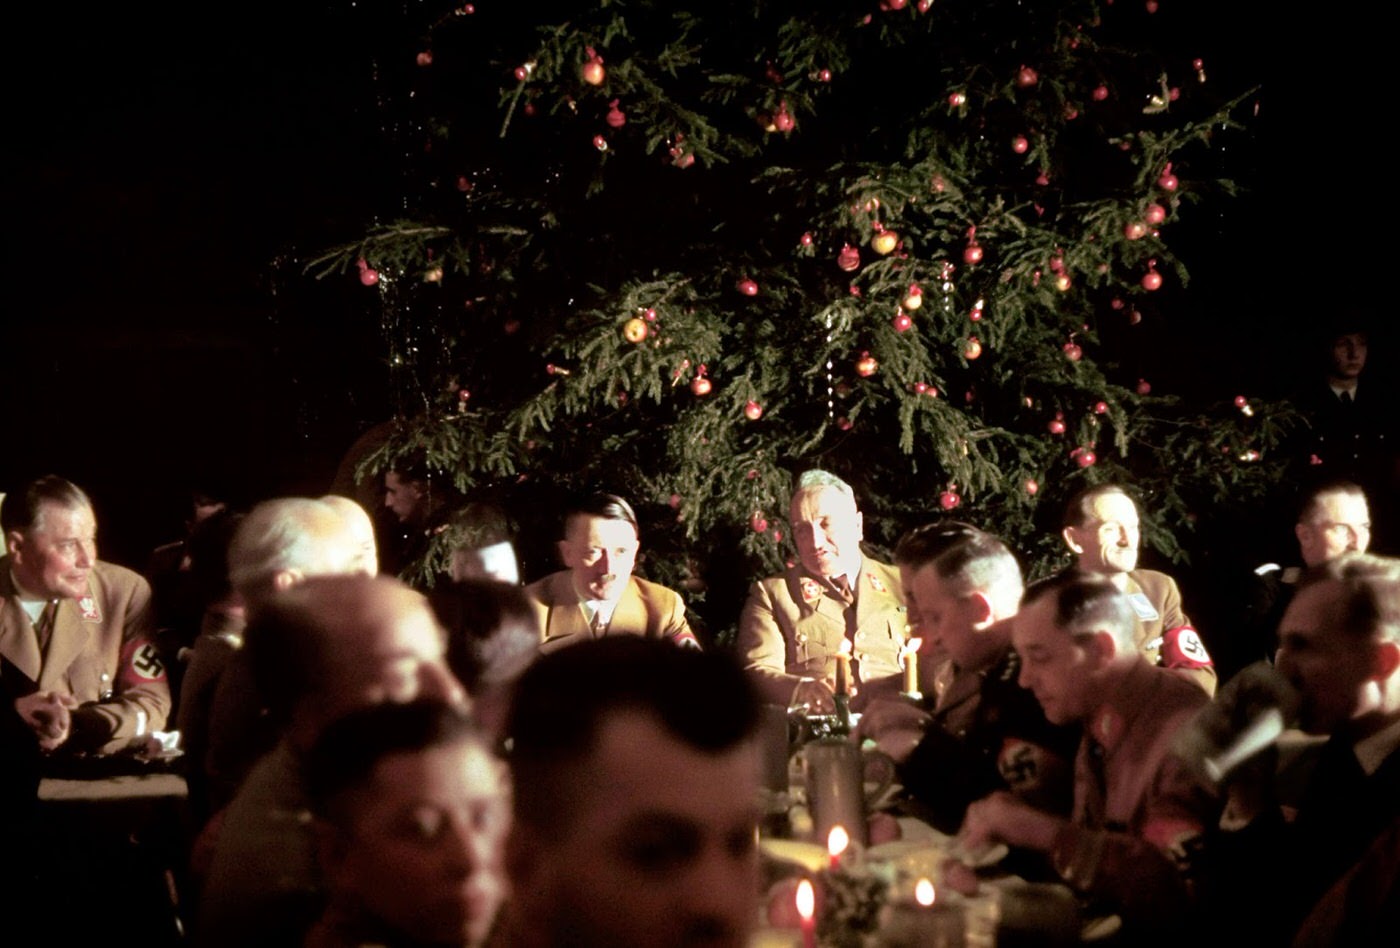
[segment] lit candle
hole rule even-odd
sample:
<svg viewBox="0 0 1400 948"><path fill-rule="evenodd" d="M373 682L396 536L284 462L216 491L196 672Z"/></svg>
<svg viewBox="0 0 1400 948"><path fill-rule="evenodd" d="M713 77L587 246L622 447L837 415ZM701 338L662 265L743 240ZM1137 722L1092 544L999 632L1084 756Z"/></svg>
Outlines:
<svg viewBox="0 0 1400 948"><path fill-rule="evenodd" d="M841 825L837 824L832 827L828 835L827 849L830 859L830 867L835 870L840 864L840 858L849 846L850 842L849 832Z"/></svg>
<svg viewBox="0 0 1400 948"><path fill-rule="evenodd" d="M921 646L921 637L911 637L901 649L901 656L903 660L903 690L905 694L915 695L920 693L918 677L918 650Z"/></svg>
<svg viewBox="0 0 1400 948"><path fill-rule="evenodd" d="M851 670L850 666L851 654L851 644L849 640L843 640L836 656L837 665L836 667L835 694L849 697L851 693Z"/></svg>
<svg viewBox="0 0 1400 948"><path fill-rule="evenodd" d="M795 898L796 906L801 922L803 948L816 948L815 901L814 889L810 880L804 879L798 885Z"/></svg>
<svg viewBox="0 0 1400 948"><path fill-rule="evenodd" d="M928 878L920 878L916 884L915 889L915 899L918 904L924 907L928 907L934 904L936 894L934 885Z"/></svg>

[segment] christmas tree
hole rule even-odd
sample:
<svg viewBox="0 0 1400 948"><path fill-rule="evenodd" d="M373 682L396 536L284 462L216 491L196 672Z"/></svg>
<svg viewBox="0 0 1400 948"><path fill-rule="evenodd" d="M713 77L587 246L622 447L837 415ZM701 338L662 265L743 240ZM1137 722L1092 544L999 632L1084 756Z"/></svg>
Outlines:
<svg viewBox="0 0 1400 948"><path fill-rule="evenodd" d="M363 235L319 256L309 272L364 283L367 309L382 325L396 398L394 431L368 468L422 457L472 499L497 501L547 540L564 492L607 488L638 504L649 577L686 589L716 632L735 621L742 584L791 558L785 510L794 472L821 466L850 480L862 502L869 545L887 549L903 530L945 512L996 530L1044 572L1060 553L1057 522L1068 494L1099 480L1127 483L1148 499L1147 540L1166 556L1179 556L1196 508L1257 498L1277 476L1276 448L1289 416L1245 401L1197 407L1151 393L1148 326L1191 302L1177 241L1249 176L1253 89L1212 80L1202 24L1164 5L1084 0L895 0L831 3L624 2L484 3L353 11L372 48L383 127L396 152L393 204ZM446 534L421 569L440 565Z"/></svg>

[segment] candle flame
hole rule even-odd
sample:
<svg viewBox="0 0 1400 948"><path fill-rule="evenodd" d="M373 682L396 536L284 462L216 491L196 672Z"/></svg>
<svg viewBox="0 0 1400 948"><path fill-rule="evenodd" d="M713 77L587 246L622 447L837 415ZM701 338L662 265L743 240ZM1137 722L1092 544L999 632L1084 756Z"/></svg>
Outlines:
<svg viewBox="0 0 1400 948"><path fill-rule="evenodd" d="M849 656L852 650L852 646L849 639L842 639L839 648L840 655Z"/></svg>
<svg viewBox="0 0 1400 948"><path fill-rule="evenodd" d="M813 918L815 909L815 896L812 884L809 880L803 879L798 885L795 898L796 906L799 916L805 921L809 921Z"/></svg>
<svg viewBox="0 0 1400 948"><path fill-rule="evenodd" d="M915 891L915 899L922 906L928 907L934 904L935 900L935 888L932 882L926 878L920 878L916 884Z"/></svg>
<svg viewBox="0 0 1400 948"><path fill-rule="evenodd" d="M828 853L834 858L840 855L848 848L850 841L849 835L842 825L837 824L830 830L828 838Z"/></svg>
<svg viewBox="0 0 1400 948"><path fill-rule="evenodd" d="M917 652L921 647L923 638L915 636L908 639L905 647L908 652Z"/></svg>

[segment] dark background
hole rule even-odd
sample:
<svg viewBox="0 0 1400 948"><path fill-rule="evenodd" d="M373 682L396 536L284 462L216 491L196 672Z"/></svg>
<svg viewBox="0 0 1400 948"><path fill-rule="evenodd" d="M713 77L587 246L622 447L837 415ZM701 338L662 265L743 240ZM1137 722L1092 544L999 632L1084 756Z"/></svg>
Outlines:
<svg viewBox="0 0 1400 948"><path fill-rule="evenodd" d="M352 440L390 413L378 331L352 277L319 284L301 275L303 260L323 246L352 237L392 198L396 164L372 64L383 35L369 37L351 4L252 2L236 4L35 5L8 10L1 67L7 95L3 221L4 316L0 336L0 397L7 435L0 453L0 491L42 472L60 472L88 488L97 502L105 557L139 566L153 544L178 536L190 486L207 481L248 500L278 492L322 493ZM1390 193L1396 172L1389 148L1395 87L1382 44L1381 14L1341 3L1290 19L1279 5L1162 0L1164 24L1193 24L1213 81L1260 86L1258 135L1244 164L1258 169L1246 193L1197 218L1180 253L1194 276L1188 296L1150 336L1153 390L1204 400L1237 394L1282 394L1300 377L1300 339L1321 321L1355 306L1388 318ZM1373 372L1393 370L1384 330L1373 341ZM397 3L412 16L448 5Z"/></svg>

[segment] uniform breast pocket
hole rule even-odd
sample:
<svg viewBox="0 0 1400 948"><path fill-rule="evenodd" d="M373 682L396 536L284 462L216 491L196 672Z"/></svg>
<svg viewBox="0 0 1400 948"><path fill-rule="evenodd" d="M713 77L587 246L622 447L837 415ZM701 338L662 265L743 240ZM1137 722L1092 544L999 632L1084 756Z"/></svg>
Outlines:
<svg viewBox="0 0 1400 948"><path fill-rule="evenodd" d="M69 668L65 677L70 693L81 702L101 701L112 689L110 672L96 655L84 654L78 657Z"/></svg>
<svg viewBox="0 0 1400 948"><path fill-rule="evenodd" d="M834 651L836 639L819 616L813 615L797 621L794 630L792 642L793 663L801 666L824 665Z"/></svg>

